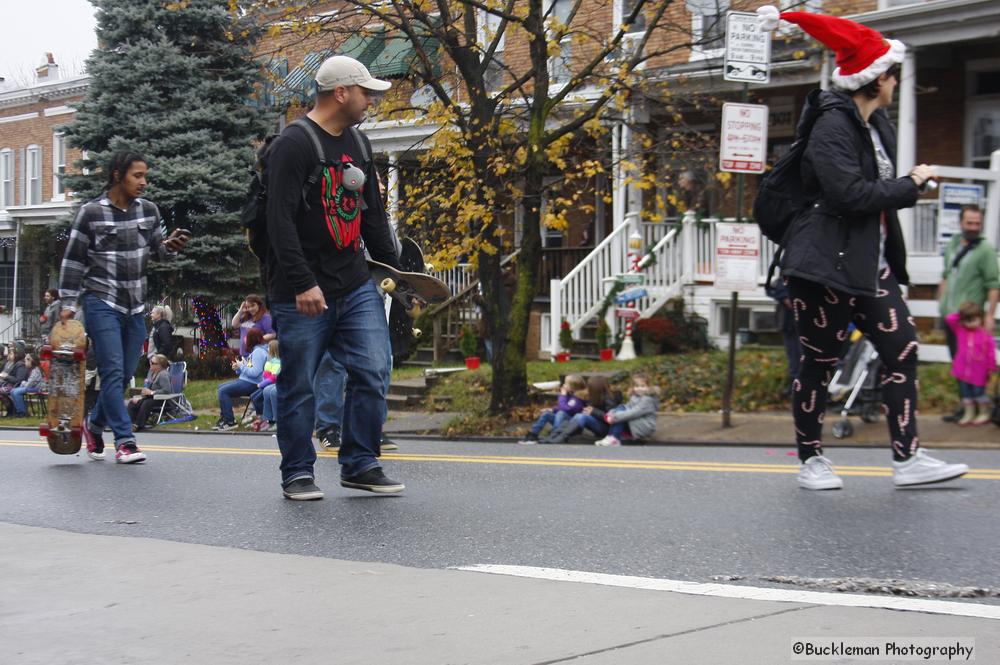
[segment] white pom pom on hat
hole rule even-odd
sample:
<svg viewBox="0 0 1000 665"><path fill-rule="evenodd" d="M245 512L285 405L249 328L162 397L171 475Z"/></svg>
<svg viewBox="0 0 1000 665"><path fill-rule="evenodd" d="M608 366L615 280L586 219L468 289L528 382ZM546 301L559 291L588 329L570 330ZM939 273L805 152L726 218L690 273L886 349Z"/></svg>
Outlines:
<svg viewBox="0 0 1000 665"><path fill-rule="evenodd" d="M837 67L831 77L833 84L839 88L851 91L859 88L876 79L893 65L902 63L906 45L899 41L885 38L877 31L848 19L809 12L780 12L775 6L762 6L756 10L764 31L775 31L780 19L799 25L803 30L835 52Z"/></svg>

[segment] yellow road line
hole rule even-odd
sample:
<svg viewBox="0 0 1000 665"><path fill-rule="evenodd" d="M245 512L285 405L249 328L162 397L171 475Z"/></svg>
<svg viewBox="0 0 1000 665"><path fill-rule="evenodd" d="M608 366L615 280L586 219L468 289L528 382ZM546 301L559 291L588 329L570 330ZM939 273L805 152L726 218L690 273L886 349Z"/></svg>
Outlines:
<svg viewBox="0 0 1000 665"><path fill-rule="evenodd" d="M394 461L433 462L567 467L572 468L602 468L715 472L728 473L769 473L794 474L798 472L798 465L731 462L651 460L622 460L589 458L435 454L431 453L386 453L382 459ZM237 448L206 446L145 444L142 449L152 452L229 455L262 456L276 457L280 454L276 448ZM839 475L852 476L882 477L891 476L891 468L874 466L845 466L837 465ZM1000 469L973 469L964 477L982 480L1000 480ZM17 447L47 447L44 443L10 440L0 440L0 446ZM319 450L318 457L335 458L336 454Z"/></svg>

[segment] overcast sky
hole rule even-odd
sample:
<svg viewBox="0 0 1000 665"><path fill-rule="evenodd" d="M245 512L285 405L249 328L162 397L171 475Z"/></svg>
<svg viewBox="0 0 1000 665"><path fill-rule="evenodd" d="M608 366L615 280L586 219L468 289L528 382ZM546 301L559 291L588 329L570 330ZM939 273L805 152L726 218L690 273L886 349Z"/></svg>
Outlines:
<svg viewBox="0 0 1000 665"><path fill-rule="evenodd" d="M94 7L86 0L0 0L0 75L7 79L25 83L24 78L33 75L34 68L41 64L45 52L52 52L60 68L60 76L83 73L84 63L89 54L96 46Z"/></svg>

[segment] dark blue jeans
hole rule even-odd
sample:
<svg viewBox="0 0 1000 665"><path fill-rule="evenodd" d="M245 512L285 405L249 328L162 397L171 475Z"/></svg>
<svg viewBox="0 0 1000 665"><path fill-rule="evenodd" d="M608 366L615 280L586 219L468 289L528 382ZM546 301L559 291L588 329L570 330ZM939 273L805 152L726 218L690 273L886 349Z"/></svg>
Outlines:
<svg viewBox="0 0 1000 665"><path fill-rule="evenodd" d="M340 429L343 421L345 387L347 376L345 368L335 360L331 354L326 353L322 357L314 379L314 390L316 403L315 420L315 430L319 432L334 427Z"/></svg>
<svg viewBox="0 0 1000 665"><path fill-rule="evenodd" d="M986 386L979 386L959 380L958 382L960 394L963 400L968 400L985 401Z"/></svg>
<svg viewBox="0 0 1000 665"><path fill-rule="evenodd" d="M585 429L590 431L599 437L603 437L607 435L609 431L609 427L603 419L598 419L591 415L583 413L578 413L573 418L574 421L581 430Z"/></svg>
<svg viewBox="0 0 1000 665"><path fill-rule="evenodd" d="M386 412L385 397L390 379L391 359L388 330L383 300L369 279L362 286L340 298L327 301L328 309L316 317L307 317L298 312L294 303L274 303L271 311L281 344L282 370L277 379L278 405L277 438L282 457L281 465L282 481L285 485L299 478L313 478L316 455L312 437L315 414L314 382L323 354L328 353L345 368L348 376L342 423L343 432L339 458L342 477L352 477L378 466L379 443Z"/></svg>
<svg viewBox="0 0 1000 665"><path fill-rule="evenodd" d="M124 400L125 391L135 373L146 337L146 331L143 314L130 315L118 311L91 294L85 292L79 301L83 307L87 333L94 346L101 386L97 402L89 415L89 425L92 431L101 431L107 425L113 432L116 446L135 442L131 421Z"/></svg>

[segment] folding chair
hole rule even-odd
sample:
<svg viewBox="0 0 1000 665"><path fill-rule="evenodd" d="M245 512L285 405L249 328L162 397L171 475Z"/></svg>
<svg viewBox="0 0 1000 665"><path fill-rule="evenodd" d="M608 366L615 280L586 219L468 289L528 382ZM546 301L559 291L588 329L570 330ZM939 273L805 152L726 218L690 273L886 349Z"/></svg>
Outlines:
<svg viewBox="0 0 1000 665"><path fill-rule="evenodd" d="M161 403L161 407L154 425L169 424L194 420L193 407L183 394L183 390L187 383L187 377L186 362L180 361L171 363L168 368L168 373L171 385L171 394L157 394L152 396L154 400Z"/></svg>

